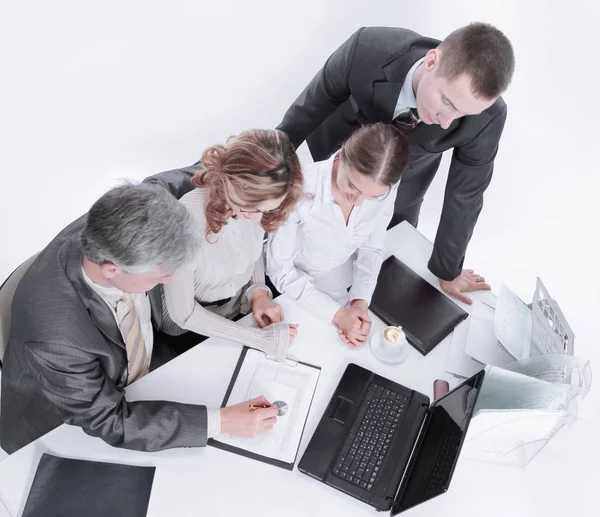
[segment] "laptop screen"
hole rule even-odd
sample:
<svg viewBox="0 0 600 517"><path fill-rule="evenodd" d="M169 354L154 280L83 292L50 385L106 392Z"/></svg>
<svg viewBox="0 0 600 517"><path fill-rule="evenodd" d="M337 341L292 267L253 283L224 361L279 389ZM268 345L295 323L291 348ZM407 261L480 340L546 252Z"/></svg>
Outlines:
<svg viewBox="0 0 600 517"><path fill-rule="evenodd" d="M412 458L410 466L392 510L392 515L398 513L439 495L447 490L472 414L484 374L483 370L435 402L431 407L430 417L419 445Z"/></svg>

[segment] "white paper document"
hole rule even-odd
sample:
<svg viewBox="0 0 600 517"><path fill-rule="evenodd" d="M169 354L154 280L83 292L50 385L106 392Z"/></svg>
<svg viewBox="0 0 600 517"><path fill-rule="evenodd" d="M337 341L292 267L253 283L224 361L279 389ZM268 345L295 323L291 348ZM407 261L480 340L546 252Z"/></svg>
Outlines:
<svg viewBox="0 0 600 517"><path fill-rule="evenodd" d="M449 350L447 358L446 371L455 375L467 378L472 376L483 369L486 366L472 357L465 351L466 343L468 339L469 331L472 318L467 318L458 325L453 331Z"/></svg>
<svg viewBox="0 0 600 517"><path fill-rule="evenodd" d="M263 352L248 349L227 402L227 406L250 400L262 395L272 403L278 401L286 402L288 409L287 413L279 417L272 430L253 438L242 438L221 434L214 440L263 456L289 463L294 463L300 441L320 372L318 368L301 364L293 367L283 363L267 360Z"/></svg>
<svg viewBox="0 0 600 517"><path fill-rule="evenodd" d="M497 366L502 366L514 362L514 358L499 344L498 339L494 333L494 309L483 303L475 300L473 304L470 317L470 324L465 348L465 352L474 359L482 363Z"/></svg>
<svg viewBox="0 0 600 517"><path fill-rule="evenodd" d="M513 293L503 284L501 288L496 306L494 324L494 329L495 335L509 353L517 360L523 359L529 357L530 353L532 330L532 318L531 309L519 298Z"/></svg>

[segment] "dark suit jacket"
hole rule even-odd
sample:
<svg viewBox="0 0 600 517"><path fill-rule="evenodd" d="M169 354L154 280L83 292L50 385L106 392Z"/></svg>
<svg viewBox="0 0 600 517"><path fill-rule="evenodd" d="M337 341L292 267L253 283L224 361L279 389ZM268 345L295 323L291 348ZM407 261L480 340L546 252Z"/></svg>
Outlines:
<svg viewBox="0 0 600 517"><path fill-rule="evenodd" d="M306 139L314 160L323 160L332 154L361 125L380 121L390 123L405 77L412 65L430 49L438 46L440 41L423 37L408 29L373 27L360 29L338 48L288 110L278 128L288 134L296 147ZM500 97L490 108L476 116L468 116L455 120L448 129L422 124L407 134L410 145L410 161L399 188L393 223L406 219L416 226L423 197L437 171L443 151L453 149L442 214L428 268L441 279L452 280L461 272L466 250L483 203L483 194L491 180L494 162L506 117L506 105Z"/></svg>
<svg viewBox="0 0 600 517"><path fill-rule="evenodd" d="M147 451L178 447L203 446L207 440L207 407L164 401L127 402L124 392L127 375L127 355L125 346L114 317L107 305L84 281L81 270L82 256L78 237L85 223L85 215L66 228L43 250L19 283L12 305L12 328L3 366L0 414L0 444L10 454L63 423L81 426L87 434L99 437L114 446ZM159 174L145 180L163 186L179 197L192 188L189 180L196 167ZM160 298L154 290L150 293L154 323L158 325L160 316Z"/></svg>

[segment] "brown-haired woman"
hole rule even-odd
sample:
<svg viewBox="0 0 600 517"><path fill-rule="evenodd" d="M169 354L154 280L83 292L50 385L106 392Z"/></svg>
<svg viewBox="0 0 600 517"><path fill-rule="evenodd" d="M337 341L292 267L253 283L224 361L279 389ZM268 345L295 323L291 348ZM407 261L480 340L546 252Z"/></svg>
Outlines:
<svg viewBox="0 0 600 517"><path fill-rule="evenodd" d="M343 145L340 151L328 160L316 163L304 169L304 188L308 194L292 213L285 224L269 237L267 252L267 272L275 287L303 303L310 311L336 324L342 340L353 347L363 344L370 330L371 321L367 311L382 262L382 251L386 230L393 213L398 184L408 161L408 143L406 137L392 126L384 123L377 123L359 128ZM347 261L354 253L352 287L332 284L333 270Z"/></svg>
<svg viewBox="0 0 600 517"><path fill-rule="evenodd" d="M222 338L264 350L270 358L284 358L289 344L296 334L296 325L281 322L283 314L280 306L273 301L271 292L265 284L263 251L264 233L274 231L283 223L303 193L301 168L292 144L284 133L274 130L249 130L230 138L225 145L216 145L205 149L201 160L203 167L191 180L196 188L182 197L181 201L194 217L202 231L204 238L193 263L177 272L173 277L172 283L163 287L163 296L168 315L161 328L170 335L181 334L186 330L206 336ZM232 320L251 309L255 317L259 329L240 325Z"/></svg>

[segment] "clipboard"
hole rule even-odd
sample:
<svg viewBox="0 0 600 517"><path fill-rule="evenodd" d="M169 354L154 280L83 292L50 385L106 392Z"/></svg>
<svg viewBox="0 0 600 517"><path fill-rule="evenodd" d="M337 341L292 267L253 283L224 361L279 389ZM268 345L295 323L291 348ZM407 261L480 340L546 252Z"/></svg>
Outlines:
<svg viewBox="0 0 600 517"><path fill-rule="evenodd" d="M307 363L290 359L280 362L271 361L266 359L263 360L292 370L297 368L301 365L308 368L315 370L316 378L310 394L310 398L305 399L308 403L308 408L303 418L302 426L295 447L294 460L290 462L279 459L254 451L222 441L218 438L212 438L208 440L208 445L230 452L255 460L279 467L287 470L292 471L298 456L298 452L299 448L313 400L321 370L320 367ZM257 351L246 346L242 350L234 371L229 385L223 400L221 407L227 406L249 353L256 353ZM287 415L278 418L286 418ZM256 440L256 438L246 440Z"/></svg>

